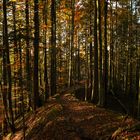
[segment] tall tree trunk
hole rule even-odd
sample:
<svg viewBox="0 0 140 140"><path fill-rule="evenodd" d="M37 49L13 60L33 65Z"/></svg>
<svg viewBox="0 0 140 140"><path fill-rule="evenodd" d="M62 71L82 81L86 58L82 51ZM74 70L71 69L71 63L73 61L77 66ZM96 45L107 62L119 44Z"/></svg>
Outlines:
<svg viewBox="0 0 140 140"><path fill-rule="evenodd" d="M117 45L118 41L118 16L116 11L115 22L115 30L116 34L115 43L114 42L115 46L115 50L114 59L113 58L114 62L114 66L115 64L113 71L113 85L116 86L116 81L118 73L116 72L118 71L117 68L117 53L118 43ZM118 8L118 1L116 0L115 5L115 9L117 12Z"/></svg>
<svg viewBox="0 0 140 140"><path fill-rule="evenodd" d="M85 82L85 101L86 101L88 97L88 93L89 79L89 65L88 54L88 50L87 43L86 40L84 46L85 44L85 77L86 75ZM85 41L87 38L87 34L85 31Z"/></svg>
<svg viewBox="0 0 140 140"><path fill-rule="evenodd" d="M39 86L38 79L39 81L38 74L38 55L39 51L38 53L39 49L39 21L38 6L38 0L34 0L34 31L35 29L34 36L34 67L33 80L33 84L34 100L34 110L36 110L36 109L39 105Z"/></svg>
<svg viewBox="0 0 140 140"><path fill-rule="evenodd" d="M2 91L2 95L4 110L4 119L3 123L4 127L3 125L4 128L2 129L4 129L3 133L7 133L7 128L8 128L7 124L11 124L10 123L8 112L8 108L7 97L7 74L6 59L6 54L5 47L4 45L2 51L3 65L2 63L3 73L2 77L3 81L3 86L1 86Z"/></svg>
<svg viewBox="0 0 140 140"><path fill-rule="evenodd" d="M113 89L113 66L114 68L113 63L113 53L114 49L113 42L114 38L113 29L113 21L114 23L113 18L113 12L112 14L113 10L111 6L110 8L111 12L110 21L110 70L109 79L110 77L109 82L109 88L112 89Z"/></svg>
<svg viewBox="0 0 140 140"><path fill-rule="evenodd" d="M129 34L129 39L130 43L129 41L130 49L130 72L129 70L130 74L129 72L130 79L129 94L131 100L132 98L132 105L131 103L132 108L131 106L132 110L132 115L135 115L133 114L134 112L133 113L134 109L133 111L134 107L133 109L135 103L134 99L133 86L133 64L132 60L133 56L133 32L132 34L133 30L133 19L132 14L133 10L132 7L133 9L132 5L133 7L132 1L133 0L129 1L131 2L130 5L131 10L130 8L131 13L130 18Z"/></svg>
<svg viewBox="0 0 140 140"><path fill-rule="evenodd" d="M71 40L70 45L70 56L69 71L69 79L68 86L72 86L73 82L72 84L73 76L73 72L74 64L72 63L74 63L73 59L74 47L74 29L75 25L74 24L75 10L75 0L71 0L72 15L71 20L71 38L70 42Z"/></svg>
<svg viewBox="0 0 140 140"><path fill-rule="evenodd" d="M32 88L31 79L31 72L30 67L31 69L30 64L30 46L29 31L29 0L26 0L25 3L26 9L25 7L26 22L26 75L27 85L26 85L28 93L29 106L29 110L32 105L31 100L31 92Z"/></svg>
<svg viewBox="0 0 140 140"><path fill-rule="evenodd" d="M25 112L24 106L24 102L23 87L23 76L22 61L22 51L21 40L21 36L19 36L19 40L20 38L19 43L19 54L20 62L19 77L20 77L19 80L20 94L21 109L20 111L21 111L22 120L23 126L23 134L24 140L25 140L25 116L24 112L25 114L24 110ZM20 31L19 34L21 34Z"/></svg>
<svg viewBox="0 0 140 140"><path fill-rule="evenodd" d="M43 31L43 36L44 36L43 40L44 52L44 75L45 89L45 100L47 100L49 96L49 88L48 81L47 66L47 41L46 36L47 38L46 34L47 36L47 31L46 27ZM46 1L44 1L43 16L43 25L44 23L47 27L47 20L48 16L47 18L48 12L48 0Z"/></svg>
<svg viewBox="0 0 140 140"><path fill-rule="evenodd" d="M140 66L139 61L140 63L140 58L138 58L137 62L138 60L137 66L138 64L137 69L137 84L138 88L137 86L138 90L137 88L138 92L137 94L138 96L138 107L137 116L139 120L140 118Z"/></svg>
<svg viewBox="0 0 140 140"><path fill-rule="evenodd" d="M92 38L93 34L92 27L92 14L90 11L90 25L89 30L90 44L89 43L90 47L89 50L90 48L90 57L89 55L90 59L90 70L89 68L90 72L89 82L90 86L90 92L91 100L93 100L93 95L94 91L93 84L93 47ZM90 1L90 6L94 5L93 4L93 1L91 0Z"/></svg>
<svg viewBox="0 0 140 140"><path fill-rule="evenodd" d="M138 119L140 119L140 56L139 52L138 39L139 38L138 33L138 25L136 28L136 44L137 56L136 54L137 58L136 65L137 63L136 68L136 98L134 99L138 99L138 103L135 104L138 105L137 116Z"/></svg>
<svg viewBox="0 0 140 140"><path fill-rule="evenodd" d="M8 87L7 94L8 92L8 106L9 110L10 120L11 121L10 124L9 124L12 131L13 132L15 132L15 127L13 114L12 103L12 85L11 70L11 66L9 52L9 48L8 35L7 20L7 13L6 2L7 1L3 0L3 44L5 51L5 53L3 53L7 56L4 56L6 61L6 65L4 67L6 66L7 67L6 71L7 69L7 82L4 83L7 85L4 85Z"/></svg>
<svg viewBox="0 0 140 140"><path fill-rule="evenodd" d="M51 76L50 80L51 90L51 95L57 94L56 93L56 2L55 0L51 0Z"/></svg>
<svg viewBox="0 0 140 140"><path fill-rule="evenodd" d="M108 57L107 42L107 20L108 6L108 1L105 0L104 3L104 56L105 54L104 59L104 75L103 73L104 79L104 85L105 99L105 103L107 100L107 96L106 98L107 94L108 90L107 92L108 88Z"/></svg>
<svg viewBox="0 0 140 140"><path fill-rule="evenodd" d="M17 24L16 19L16 5L15 4L17 3L13 2L12 5L13 9L12 7L13 20L13 24L14 36L14 62L16 65L16 63L18 57L17 52L18 54L17 43L17 35L16 22ZM17 85L16 80L15 78L14 80L14 95L16 98L17 94L16 85ZM15 114L14 114L16 118L17 114L17 108L16 110L17 106L17 100L15 97L14 105L15 109L15 113L14 111ZM17 67L18 66L14 65L14 71L16 71ZM14 73L14 77L16 77L17 73Z"/></svg>
<svg viewBox="0 0 140 140"><path fill-rule="evenodd" d="M98 104L102 106L104 105L105 101L105 96L103 90L103 61L102 56L103 58L102 51L103 51L102 48L102 43L103 45L102 38L102 24L101 9L101 0L98 0L98 11L99 15L98 13L99 19L98 25L99 29L99 103Z"/></svg>
<svg viewBox="0 0 140 140"><path fill-rule="evenodd" d="M81 75L80 70L81 72L80 65L81 61L80 60L80 40L78 35L78 81L80 81L81 77Z"/></svg>
<svg viewBox="0 0 140 140"><path fill-rule="evenodd" d="M95 5L95 9L94 22L94 89L93 100L96 104L98 100L99 85L97 84L99 84L98 77L98 46L97 31L97 0L95 0L94 5Z"/></svg>

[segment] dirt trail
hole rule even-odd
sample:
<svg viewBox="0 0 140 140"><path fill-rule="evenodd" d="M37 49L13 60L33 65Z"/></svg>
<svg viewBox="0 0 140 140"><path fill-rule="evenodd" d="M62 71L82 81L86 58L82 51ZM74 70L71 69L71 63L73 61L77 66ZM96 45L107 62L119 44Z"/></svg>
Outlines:
<svg viewBox="0 0 140 140"><path fill-rule="evenodd" d="M111 136L115 130L116 130L120 127L125 127L128 125L130 126L137 123L138 122L130 118L125 119L124 121L124 116L121 116L121 115L111 111L101 108L89 103L80 101L77 99L72 95L68 93L66 93L62 95L61 96L57 95L53 98L51 98L45 106L38 109L37 112L32 115L31 116L26 122L26 140L106 140L111 139ZM19 140L23 138L23 134L21 130L11 137L12 140ZM137 139L139 139L138 134L139 136L138 132L132 137L137 136ZM126 137L118 136L119 140L123 139L123 137L126 138ZM115 135L115 139L116 137L118 135ZM125 136L127 136L126 133Z"/></svg>

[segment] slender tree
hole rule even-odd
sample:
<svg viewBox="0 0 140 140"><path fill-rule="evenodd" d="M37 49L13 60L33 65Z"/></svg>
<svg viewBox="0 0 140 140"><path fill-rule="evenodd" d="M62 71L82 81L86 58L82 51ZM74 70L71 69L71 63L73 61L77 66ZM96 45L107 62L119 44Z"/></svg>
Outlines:
<svg viewBox="0 0 140 140"><path fill-rule="evenodd" d="M48 99L49 95L49 88L48 81L47 66L47 29L45 28L43 31L44 38L43 38L44 52L44 75L45 89L45 99ZM43 14L43 23L46 27L47 26L48 22L47 24L48 19L47 21L48 15L48 0L46 1L44 1Z"/></svg>
<svg viewBox="0 0 140 140"><path fill-rule="evenodd" d="M34 36L34 67L33 80L33 84L34 100L34 110L36 110L36 109L39 105L39 86L38 79L39 81L38 74L38 55L39 51L38 53L39 49L39 13L38 9L39 11L38 4L38 0L34 0L34 31L35 29Z"/></svg>
<svg viewBox="0 0 140 140"><path fill-rule="evenodd" d="M92 13L93 9L92 8L93 2L94 1L90 0L90 19L89 24L90 22L89 29L89 34L90 38L89 36L90 40L90 43L89 41L90 44L89 43L90 46L89 51L90 49L90 82L89 80L90 84L90 90L91 100L93 100L93 91L94 93L93 84L93 45L92 38L93 34L93 30L92 26L93 28L92 22L93 24L92 19L92 15L93 11Z"/></svg>
<svg viewBox="0 0 140 140"><path fill-rule="evenodd" d="M98 76L98 46L97 31L97 0L95 0L94 5L95 5L95 9L94 12L95 10L94 17L94 95L93 93L94 97L93 95L93 101L97 103L98 99L98 93L99 89L98 85L99 87L98 83L99 85Z"/></svg>
<svg viewBox="0 0 140 140"><path fill-rule="evenodd" d="M99 22L98 21L98 26L99 30L98 28L99 32L99 105L103 106L105 101L105 96L103 90L103 61L102 57L103 57L102 53L103 49L102 48L103 44L102 39L102 20L101 5L101 0L98 0L98 14L99 12L98 16Z"/></svg>
<svg viewBox="0 0 140 140"><path fill-rule="evenodd" d="M17 49L18 51L17 46L17 29L16 22L17 24L16 19L16 4L14 1L12 4L12 8L13 20L13 24L14 38L14 61L16 64L17 58ZM16 97L17 96L16 85L16 80L14 80L14 96ZM17 100L15 97L15 101L14 105L15 103L15 107L16 109L17 107ZM16 71L17 67L18 66L14 65L14 71ZM15 114L15 118L17 115L17 110L15 109L15 113L14 111ZM15 78L16 77L16 73L14 73Z"/></svg>
<svg viewBox="0 0 140 140"><path fill-rule="evenodd" d="M6 61L5 66L3 66L7 68L5 69L7 73L4 72L4 74L8 74L3 78L6 78L7 76L7 80L3 79L4 81L5 86L4 84L4 86L8 88L6 95L7 93L8 95L8 105L10 118L9 122L8 122L13 133L14 131L15 133L15 127L13 114L12 103L12 85L11 70L10 56L9 49L8 34L7 18L7 11L6 2L7 1L3 0L3 44L5 52L4 51L5 56L2 57L4 57L4 61Z"/></svg>
<svg viewBox="0 0 140 140"><path fill-rule="evenodd" d="M107 42L107 20L108 6L108 1L106 0L104 0L104 70L103 74L104 80L104 87L105 97L107 95L108 85L108 57ZM105 102L107 99L108 98L105 98Z"/></svg>
<svg viewBox="0 0 140 140"><path fill-rule="evenodd" d="M30 41L29 36L30 38L29 33L29 25L30 27L29 22L29 0L26 0L25 3L25 8L26 6L25 10L25 14L26 18L25 16L26 22L26 73L27 85L26 85L28 93L29 103L29 109L31 106L31 91L32 87L30 86L32 86L31 81L31 74L30 59Z"/></svg>
<svg viewBox="0 0 140 140"><path fill-rule="evenodd" d="M55 0L51 0L51 76L50 80L51 90L51 95L54 95L56 92L56 2Z"/></svg>
<svg viewBox="0 0 140 140"><path fill-rule="evenodd" d="M132 60L133 56L133 47L134 49L133 42L133 34L132 36L133 32L132 34L133 30L133 16L132 15L133 9L132 4L133 6L132 0L130 0L130 10L131 12L129 16L130 16L130 20L129 31L129 47L130 45L129 52L130 65L129 78L130 78L129 81L130 82L129 89L129 96L132 100L132 104L130 104L130 109L132 112L134 116L134 107L135 103L134 98L133 88L134 90L133 85L133 64Z"/></svg>
<svg viewBox="0 0 140 140"><path fill-rule="evenodd" d="M135 100L138 99L138 102L134 105L137 106L138 106L137 113L137 118L140 119L140 56L138 42L139 37L138 33L139 33L137 22L139 22L137 20L138 14L137 9L137 5L135 9L136 11L136 32L135 30L136 36L136 40L135 38L136 42L135 41L136 45L136 52L137 50L136 55L136 96Z"/></svg>
<svg viewBox="0 0 140 140"><path fill-rule="evenodd" d="M75 0L71 0L71 10L72 8L71 13L72 13L71 20L71 31L70 35L71 33L70 44L70 59L69 63L70 61L69 66L69 79L68 86L72 86L73 82L72 84L73 74L73 70L74 66L73 68L74 64L72 63L74 63L73 59L74 47L74 29L75 25L74 24L75 10Z"/></svg>
<svg viewBox="0 0 140 140"><path fill-rule="evenodd" d="M137 74L138 78L137 76L139 85L138 90L138 95L137 93L138 97L138 107L137 116L140 120L140 69L138 74L137 72ZM138 62L137 66L138 65L137 67L140 68L140 66ZM138 60L140 63L140 58L138 58Z"/></svg>
<svg viewBox="0 0 140 140"><path fill-rule="evenodd" d="M24 139L25 140L25 116L24 112L25 114L24 110L25 112L24 106L24 102L23 87L23 75L22 60L22 49L21 40L21 36L19 36L19 57L20 61L19 76L19 80L20 94L20 98L21 106L20 110L22 118L23 125L23 129Z"/></svg>
<svg viewBox="0 0 140 140"><path fill-rule="evenodd" d="M78 47L77 50L78 48L77 58L78 56L77 61L78 64L77 69L77 78L79 82L81 78L80 67L80 62L81 64L80 59L80 40L78 35L78 38L77 43Z"/></svg>

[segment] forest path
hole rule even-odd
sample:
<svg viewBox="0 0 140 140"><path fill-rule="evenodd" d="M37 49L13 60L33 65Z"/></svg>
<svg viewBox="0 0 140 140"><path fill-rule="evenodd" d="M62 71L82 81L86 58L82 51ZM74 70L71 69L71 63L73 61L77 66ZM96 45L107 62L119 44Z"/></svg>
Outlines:
<svg viewBox="0 0 140 140"><path fill-rule="evenodd" d="M85 101L80 101L73 95L68 92L63 93L65 94L60 95L58 94L51 98L49 100L46 104L46 105L40 108L33 114L30 117L26 122L26 140L106 140L111 139L111 137L114 131L121 127L131 126L137 123L136 120L131 119L133 118L127 118L125 121L125 117L118 114L109 110L103 109L105 108L100 108L90 103L84 102ZM127 133L126 135L126 131L122 131L118 136L118 130L117 132L112 139L117 136L119 137L119 140L121 140L123 134L123 137L135 136L139 139L140 137L138 137L139 133L137 131L133 136L132 134L134 133ZM13 140L19 140L23 138L23 134L22 130L20 131L19 131L10 138ZM119 131L120 133L120 128Z"/></svg>

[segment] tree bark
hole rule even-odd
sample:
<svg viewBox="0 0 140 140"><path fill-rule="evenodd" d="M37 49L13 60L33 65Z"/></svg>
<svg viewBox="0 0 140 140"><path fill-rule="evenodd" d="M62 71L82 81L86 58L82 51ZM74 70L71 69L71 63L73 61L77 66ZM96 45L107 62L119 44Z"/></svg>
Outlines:
<svg viewBox="0 0 140 140"><path fill-rule="evenodd" d="M36 110L36 109L39 105L39 86L38 79L39 81L38 74L38 55L39 51L38 53L39 49L39 21L38 6L38 0L34 0L34 32L35 30L34 35L34 67L33 80L33 84L34 100L34 110Z"/></svg>
<svg viewBox="0 0 140 140"><path fill-rule="evenodd" d="M47 29L45 28L43 31L43 36L44 36L43 40L44 52L44 75L45 89L45 100L47 100L49 96L49 88L48 81L47 66L47 40L46 39L47 35L46 37L47 33ZM46 27L47 26L48 22L47 24L48 19L47 21L48 16L47 18L48 12L47 8L48 10L48 0L44 2L43 15L43 23Z"/></svg>
<svg viewBox="0 0 140 140"><path fill-rule="evenodd" d="M28 94L29 106L29 110L31 106L32 108L31 97L31 92L32 88L31 79L31 72L30 68L31 70L30 61L30 41L29 36L30 38L29 31L29 25L30 27L29 22L29 0L27 0L25 1L25 5L26 9L25 7L25 12L26 18L25 16L26 20L26 76L27 74L26 78L27 82L26 88L27 87Z"/></svg>
<svg viewBox="0 0 140 140"><path fill-rule="evenodd" d="M73 82L72 83L73 77L73 73L74 63L73 59L74 47L74 30L75 26L74 22L75 12L75 0L71 0L71 6L72 10L71 13L72 11L71 24L71 33L70 48L70 54L69 69L69 80L68 85L69 87L72 86Z"/></svg>
<svg viewBox="0 0 140 140"><path fill-rule="evenodd" d="M98 16L99 20L98 24L99 32L99 103L97 103L101 106L103 106L105 102L105 95L103 91L103 55L102 50L103 52L102 46L103 48L102 35L102 24L101 9L101 0L98 0L98 14L99 12Z"/></svg>
<svg viewBox="0 0 140 140"><path fill-rule="evenodd" d="M6 94L8 94L8 105L10 118L10 122L8 122L10 127L13 133L14 131L15 133L15 127L13 114L12 103L12 83L11 72L11 68L9 49L8 34L7 18L7 13L6 2L7 1L3 0L3 45L5 50L4 55L5 53L4 60L5 62L6 60L6 65L3 67L7 67L6 68L7 73L4 73L8 75L4 78L8 77L7 78L7 80L3 83L7 84L3 86L6 86L8 89Z"/></svg>
<svg viewBox="0 0 140 140"><path fill-rule="evenodd" d="M104 59L104 75L103 73L104 81L104 86L105 98L105 102L107 102L107 98L106 95L107 97L108 87L108 55L107 44L108 46L107 41L107 20L108 6L108 1L105 0L104 3L104 56L105 54Z"/></svg>
<svg viewBox="0 0 140 140"><path fill-rule="evenodd" d="M94 5L95 5L95 9L94 22L94 89L93 100L96 104L98 101L99 86L98 83L99 85L98 76L98 46L97 31L97 0L95 0Z"/></svg>
<svg viewBox="0 0 140 140"><path fill-rule="evenodd" d="M56 2L55 0L51 0L51 76L50 80L51 90L51 95L55 95L56 93Z"/></svg>

